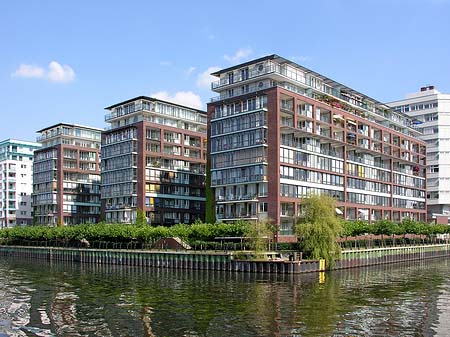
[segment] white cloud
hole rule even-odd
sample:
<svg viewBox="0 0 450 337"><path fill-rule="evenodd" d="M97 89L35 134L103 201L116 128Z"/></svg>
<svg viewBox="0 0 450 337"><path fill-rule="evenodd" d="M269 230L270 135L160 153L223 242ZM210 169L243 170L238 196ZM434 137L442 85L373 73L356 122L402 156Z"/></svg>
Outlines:
<svg viewBox="0 0 450 337"><path fill-rule="evenodd" d="M62 65L55 61L51 61L48 66L47 70L41 67L33 65L21 64L17 70L11 75L12 77L31 78L37 78L44 79L48 80L52 82L58 82L65 83L73 81L75 78L75 72L70 66L66 65Z"/></svg>
<svg viewBox="0 0 450 337"><path fill-rule="evenodd" d="M48 67L48 71L47 76L50 81L55 82L63 82L61 83L69 82L73 81L75 78L75 74L73 70L70 66L66 65L62 65L55 61L51 61Z"/></svg>
<svg viewBox="0 0 450 337"><path fill-rule="evenodd" d="M33 65L21 64L17 70L12 74L12 77L34 78L40 78L44 77L45 72L43 68Z"/></svg>
<svg viewBox="0 0 450 337"><path fill-rule="evenodd" d="M188 77L194 72L196 68L192 66L188 68L185 72L185 73Z"/></svg>
<svg viewBox="0 0 450 337"><path fill-rule="evenodd" d="M295 62L302 63L300 62L304 62L308 60L308 57L304 56L291 56L290 59Z"/></svg>
<svg viewBox="0 0 450 337"><path fill-rule="evenodd" d="M190 91L179 91L172 95L165 91L160 91L149 95L152 97L171 102L176 103L190 107L198 109L202 109L203 105L200 96Z"/></svg>
<svg viewBox="0 0 450 337"><path fill-rule="evenodd" d="M224 59L232 63L238 63L242 60L248 58L253 52L254 51L250 48L241 48L236 51L234 55L230 56L228 55L224 55Z"/></svg>
<svg viewBox="0 0 450 337"><path fill-rule="evenodd" d="M205 71L199 74L197 80L197 86L203 88L208 88L208 90L211 86L211 82L216 81L217 81L217 77L210 75L210 74L217 71L221 69L221 68L217 66L214 66L210 67Z"/></svg>

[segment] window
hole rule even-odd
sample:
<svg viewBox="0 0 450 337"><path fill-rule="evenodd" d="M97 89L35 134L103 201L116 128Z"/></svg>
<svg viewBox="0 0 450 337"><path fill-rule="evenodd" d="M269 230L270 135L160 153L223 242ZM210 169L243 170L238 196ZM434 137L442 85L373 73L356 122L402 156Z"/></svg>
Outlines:
<svg viewBox="0 0 450 337"><path fill-rule="evenodd" d="M439 165L432 165L428 168L428 172L431 173L438 173L439 171Z"/></svg>
<svg viewBox="0 0 450 337"><path fill-rule="evenodd" d="M234 74L235 73L231 72L227 74L228 76L228 84L232 84L234 81Z"/></svg>
<svg viewBox="0 0 450 337"><path fill-rule="evenodd" d="M249 77L249 68L247 67L243 69L241 69L241 80L243 80L243 81L248 79Z"/></svg>
<svg viewBox="0 0 450 337"><path fill-rule="evenodd" d="M259 211L260 213L264 213L267 212L267 203L262 202L260 203L259 204Z"/></svg>

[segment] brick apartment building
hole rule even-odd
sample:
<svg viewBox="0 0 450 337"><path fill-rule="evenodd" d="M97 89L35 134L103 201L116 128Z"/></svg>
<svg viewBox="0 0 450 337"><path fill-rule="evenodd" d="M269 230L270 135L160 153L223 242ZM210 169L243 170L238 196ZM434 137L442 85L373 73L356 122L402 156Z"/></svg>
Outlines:
<svg viewBox="0 0 450 337"><path fill-rule="evenodd" d="M205 206L206 127L207 112L145 96L140 96L108 107L105 119L110 125L102 136L102 189L101 196L106 222L117 222L132 223L136 221L137 210L141 208L145 213L148 223L156 225L172 225L178 223L192 223L198 218L204 221Z"/></svg>
<svg viewBox="0 0 450 337"><path fill-rule="evenodd" d="M44 225L94 223L98 222L100 218L100 157L101 129L71 124L61 123L39 130L40 135L37 140L43 147L34 153L33 172L33 192L32 196L35 220L37 224Z"/></svg>
<svg viewBox="0 0 450 337"><path fill-rule="evenodd" d="M241 219L255 221L269 218L279 224L279 241L294 240L293 230L296 217L301 215L299 204L300 198L312 194L325 194L336 198L338 207L335 211L346 219L359 219L370 221L385 219L400 221L406 217L425 221L426 212L425 183L426 143L418 138L419 132L412 127L412 120L402 113L394 111L386 105L335 81L277 55L271 55L215 72L219 81L212 83L212 90L220 94L208 103L208 144L211 173L211 185L214 190L216 218L223 221L234 221Z"/></svg>

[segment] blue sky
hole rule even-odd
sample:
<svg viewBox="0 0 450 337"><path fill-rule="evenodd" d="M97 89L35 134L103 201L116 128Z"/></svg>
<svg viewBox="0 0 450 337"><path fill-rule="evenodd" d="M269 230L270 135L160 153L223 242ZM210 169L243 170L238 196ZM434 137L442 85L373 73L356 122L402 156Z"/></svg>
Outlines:
<svg viewBox="0 0 450 337"><path fill-rule="evenodd" d="M390 101L403 98L406 93L418 91L421 86L434 85L442 92L450 93L450 0L393 0L237 1L92 1L28 1L16 0L0 2L0 94L1 104L0 139L12 138L35 140L36 130L61 122L81 124L104 128L105 107L136 96L157 94L160 98L177 100L186 104L204 106L214 94L209 89L209 72L254 58L274 53L292 60L381 101Z"/></svg>

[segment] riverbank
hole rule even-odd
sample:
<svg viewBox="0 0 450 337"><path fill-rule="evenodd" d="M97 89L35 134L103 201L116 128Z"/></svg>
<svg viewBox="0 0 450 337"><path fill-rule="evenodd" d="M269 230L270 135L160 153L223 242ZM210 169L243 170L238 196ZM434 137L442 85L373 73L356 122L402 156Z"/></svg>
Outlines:
<svg viewBox="0 0 450 337"><path fill-rule="evenodd" d="M0 246L0 256L13 256L34 259L43 259L53 261L70 261L76 263L125 265L145 267L167 268L197 270L207 270L283 274L294 274L324 271L325 267L324 261L310 260L302 260L293 254L286 259L277 258L266 260L242 259L242 252L223 252L144 250L125 250L103 249L44 247L6 246ZM450 257L450 244L438 244L436 245L428 245L352 250L343 250L341 258L332 269L341 269L362 267L367 266L433 258Z"/></svg>

